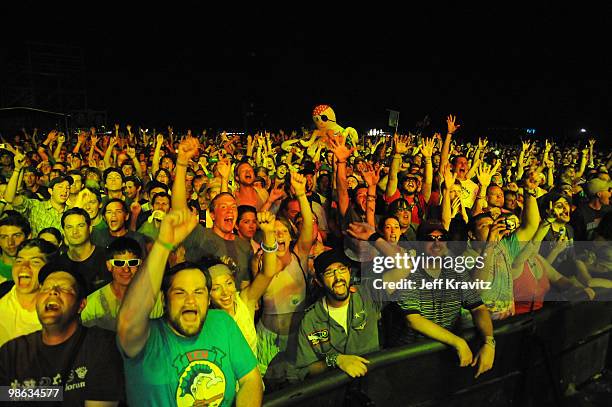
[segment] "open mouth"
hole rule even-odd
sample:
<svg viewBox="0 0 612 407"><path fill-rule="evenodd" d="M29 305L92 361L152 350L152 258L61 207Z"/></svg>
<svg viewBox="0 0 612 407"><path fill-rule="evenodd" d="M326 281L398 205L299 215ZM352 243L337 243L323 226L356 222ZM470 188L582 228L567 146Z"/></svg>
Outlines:
<svg viewBox="0 0 612 407"><path fill-rule="evenodd" d="M58 303L54 301L49 301L45 306L45 311L55 312L60 310L60 307Z"/></svg>
<svg viewBox="0 0 612 407"><path fill-rule="evenodd" d="M196 310L184 310L181 314L184 320L185 320L188 322L195 322L197 319L198 318L198 314Z"/></svg>
<svg viewBox="0 0 612 407"><path fill-rule="evenodd" d="M20 274L18 277L18 285L21 287L28 287L32 279L31 275L27 274L23 273L25 274Z"/></svg>
<svg viewBox="0 0 612 407"><path fill-rule="evenodd" d="M278 242L278 250L281 251L285 251L286 249L286 242Z"/></svg>

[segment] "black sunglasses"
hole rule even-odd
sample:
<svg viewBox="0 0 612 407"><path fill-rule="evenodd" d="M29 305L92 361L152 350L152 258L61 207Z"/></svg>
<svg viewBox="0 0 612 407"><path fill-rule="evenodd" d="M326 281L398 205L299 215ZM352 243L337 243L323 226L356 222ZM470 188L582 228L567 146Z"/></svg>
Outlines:
<svg viewBox="0 0 612 407"><path fill-rule="evenodd" d="M448 241L448 236L445 234L441 234L443 235L429 235L425 236L424 240L427 241L431 242L436 241Z"/></svg>

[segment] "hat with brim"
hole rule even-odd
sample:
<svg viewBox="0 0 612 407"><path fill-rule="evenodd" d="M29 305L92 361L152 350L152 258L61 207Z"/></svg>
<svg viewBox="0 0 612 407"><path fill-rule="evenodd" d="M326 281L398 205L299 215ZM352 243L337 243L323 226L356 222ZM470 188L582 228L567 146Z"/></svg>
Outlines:
<svg viewBox="0 0 612 407"><path fill-rule="evenodd" d="M315 272L317 276L321 276L327 269L331 265L335 263L341 263L348 267L350 267L352 263L350 259L343 252L336 249L332 249L324 252L318 255L314 260L314 264Z"/></svg>
<svg viewBox="0 0 612 407"><path fill-rule="evenodd" d="M612 187L612 181L606 181L599 178L594 178L587 183L586 188L589 195L593 196L600 192L607 191Z"/></svg>

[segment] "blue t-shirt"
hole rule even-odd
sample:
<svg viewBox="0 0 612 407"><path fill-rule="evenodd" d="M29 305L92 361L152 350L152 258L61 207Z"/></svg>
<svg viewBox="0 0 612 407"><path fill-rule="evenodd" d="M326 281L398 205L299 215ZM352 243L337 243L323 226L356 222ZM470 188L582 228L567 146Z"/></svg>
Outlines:
<svg viewBox="0 0 612 407"><path fill-rule="evenodd" d="M180 337L174 333L163 318L151 321L149 339L140 354L133 358L127 358L123 354L128 406L191 406L197 401L208 402L210 406L231 406L235 398L237 381L256 367L256 359L235 322L226 312L219 310L209 310L203 328L198 336L190 338Z"/></svg>

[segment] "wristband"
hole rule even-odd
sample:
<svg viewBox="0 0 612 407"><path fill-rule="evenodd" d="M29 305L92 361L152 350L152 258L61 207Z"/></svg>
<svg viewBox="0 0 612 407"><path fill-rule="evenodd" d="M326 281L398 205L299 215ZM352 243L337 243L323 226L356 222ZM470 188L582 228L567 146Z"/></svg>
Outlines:
<svg viewBox="0 0 612 407"><path fill-rule="evenodd" d="M369 236L368 241L373 242L377 241L379 238L383 238L382 237L378 232L374 232Z"/></svg>
<svg viewBox="0 0 612 407"><path fill-rule="evenodd" d="M279 242L275 241L274 246L270 247L266 246L262 241L260 244L261 249L265 252L268 253L273 253L277 251L278 249L278 243Z"/></svg>
<svg viewBox="0 0 612 407"><path fill-rule="evenodd" d="M337 367L337 362L338 354L326 354L325 358L325 362L328 367L335 368Z"/></svg>
<svg viewBox="0 0 612 407"><path fill-rule="evenodd" d="M158 238L156 241L158 243L163 247L170 251L172 251L174 250L174 246L172 244L165 242Z"/></svg>
<svg viewBox="0 0 612 407"><path fill-rule="evenodd" d="M188 166L188 162L186 163L181 162L177 160L176 163L177 166L187 167Z"/></svg>

